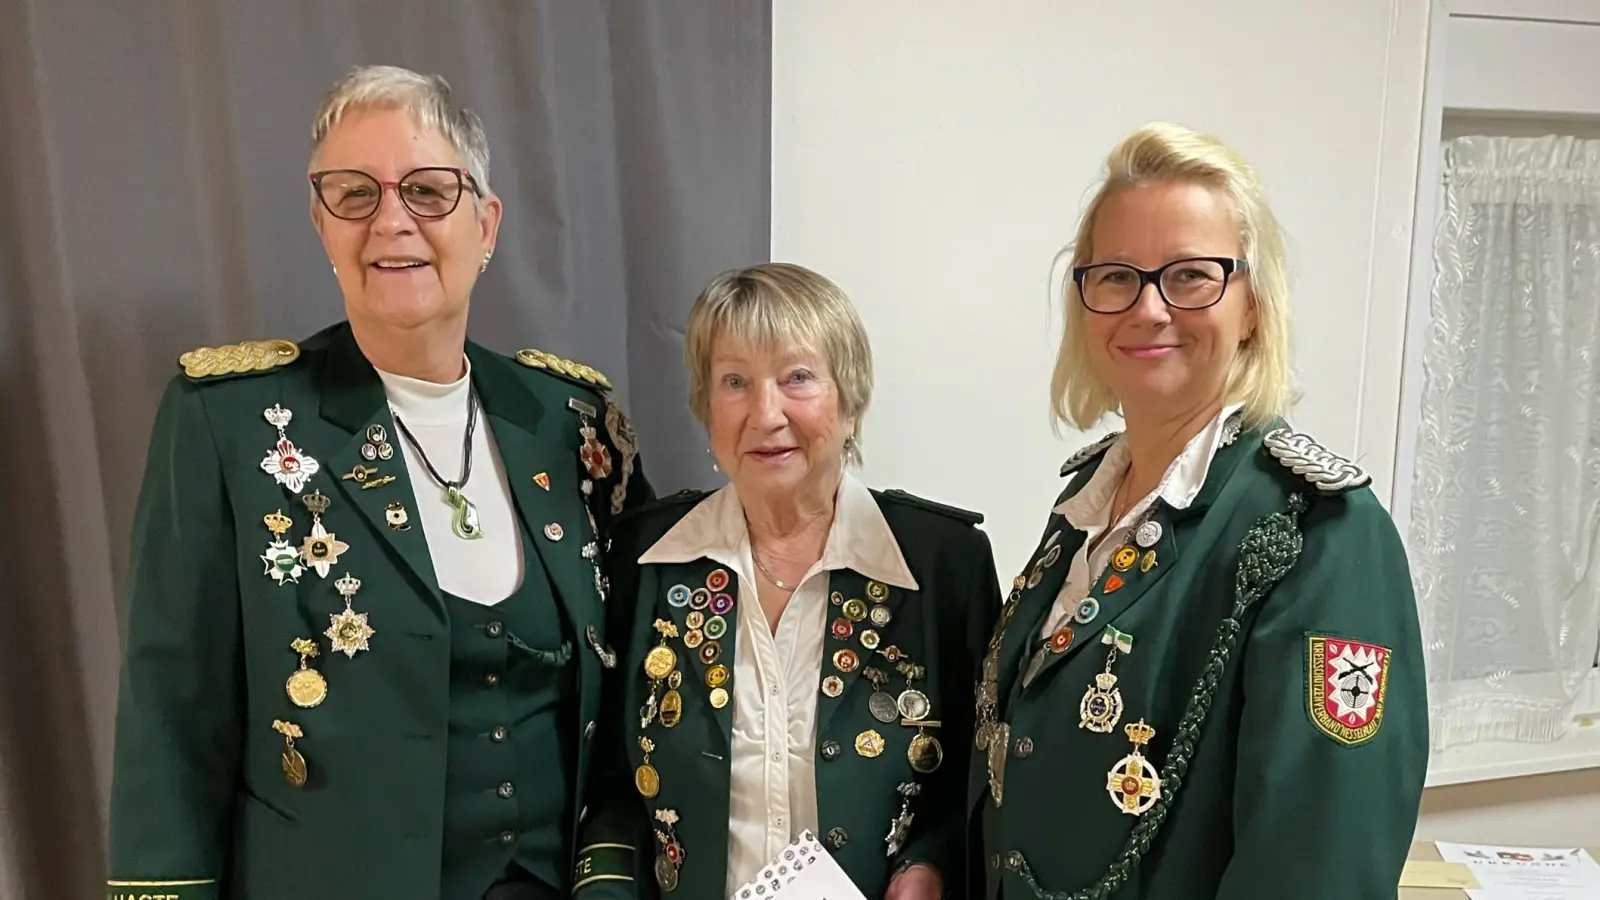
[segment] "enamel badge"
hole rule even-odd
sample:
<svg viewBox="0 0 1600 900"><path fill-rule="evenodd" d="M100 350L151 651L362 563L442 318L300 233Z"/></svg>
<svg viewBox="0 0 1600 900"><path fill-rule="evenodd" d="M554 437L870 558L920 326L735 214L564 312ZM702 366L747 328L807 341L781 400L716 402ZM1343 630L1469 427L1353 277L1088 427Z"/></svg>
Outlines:
<svg viewBox="0 0 1600 900"><path fill-rule="evenodd" d="M287 437L286 428L293 416L292 412L276 404L262 413L267 421L277 429L278 440L260 463L262 470L273 477L275 481L295 493L299 493L310 477L319 471L320 465L315 459L299 450Z"/></svg>
<svg viewBox="0 0 1600 900"><path fill-rule="evenodd" d="M1376 735L1382 723L1391 651L1383 646L1322 635L1307 635L1307 699L1309 716L1318 729L1339 743L1351 746L1363 744Z"/></svg>

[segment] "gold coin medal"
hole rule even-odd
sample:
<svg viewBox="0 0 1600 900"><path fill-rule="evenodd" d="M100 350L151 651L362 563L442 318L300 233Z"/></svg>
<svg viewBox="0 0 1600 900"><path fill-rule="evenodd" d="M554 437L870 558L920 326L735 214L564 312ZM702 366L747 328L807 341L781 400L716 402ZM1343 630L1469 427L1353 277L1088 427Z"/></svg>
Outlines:
<svg viewBox="0 0 1600 900"><path fill-rule="evenodd" d="M638 738L638 744L643 754L643 759L635 771L635 785L641 796L647 799L653 798L658 794L660 784L658 771L650 763L650 755L655 749L654 741L642 735Z"/></svg>
<svg viewBox="0 0 1600 900"><path fill-rule="evenodd" d="M1111 647L1107 659L1104 672L1096 674L1094 684L1087 688L1080 702L1080 727L1096 733L1109 733L1116 727L1124 708L1123 699L1117 686L1117 677L1110 672L1119 655L1129 653L1133 645L1133 636L1108 626L1102 634L1101 642Z"/></svg>
<svg viewBox="0 0 1600 900"><path fill-rule="evenodd" d="M1162 782L1155 768L1140 752L1140 747L1148 743L1156 731L1141 720L1125 727L1125 732L1134 745L1133 751L1115 764L1108 774L1106 784L1109 797L1122 813L1138 816L1149 810L1160 797Z"/></svg>
<svg viewBox="0 0 1600 900"><path fill-rule="evenodd" d="M301 708L313 708L321 704L327 697L327 682L319 672L308 667L307 660L320 655L318 645L310 639L298 638L291 643L291 649L300 656L299 666L286 681L286 692L290 700Z"/></svg>
<svg viewBox="0 0 1600 900"><path fill-rule="evenodd" d="M306 761L295 745L295 740L303 738L303 730L296 724L274 719L273 729L285 737L285 746L281 758L281 767L287 783L295 787L304 787L308 780L308 769Z"/></svg>
<svg viewBox="0 0 1600 900"><path fill-rule="evenodd" d="M907 720L900 723L908 727L915 726L918 730L909 743L907 750L907 759L913 770L923 774L930 774L938 769L942 763L944 755L941 742L934 735L929 733L927 729L939 727L942 723L932 720L915 721Z"/></svg>
<svg viewBox="0 0 1600 900"><path fill-rule="evenodd" d="M292 527L292 520L282 513L281 509L263 517L264 524L274 536L263 554L259 557L265 564L264 574L270 577L280 586L292 583L298 583L298 577L306 571L301 564L299 551L283 539L283 535Z"/></svg>
<svg viewBox="0 0 1600 900"><path fill-rule="evenodd" d="M682 696L678 690L669 688L663 696L660 704L659 717L662 725L669 729L675 727L681 719L682 711ZM675 671L672 675L678 675Z"/></svg>
<svg viewBox="0 0 1600 900"><path fill-rule="evenodd" d="M335 587L343 599L345 606L343 613L330 614L330 627L323 633L330 639L332 652L342 652L352 659L358 652L370 650L369 639L376 633L368 622L367 614L353 611L352 606L353 597L361 587L361 581L347 573L335 582Z"/></svg>
<svg viewBox="0 0 1600 900"><path fill-rule="evenodd" d="M677 626L669 620L656 619L653 626L661 636L660 643L648 651L643 662L643 669L650 682L651 689L646 702L640 709L640 728L646 727L659 713L658 695L663 681L677 669L677 655L668 644L668 640L678 636Z"/></svg>
<svg viewBox="0 0 1600 900"><path fill-rule="evenodd" d="M340 556L350 548L325 529L322 518L331 501L317 489L310 494L302 496L301 500L313 517L313 523L310 532L301 545L299 552L302 563L307 567L315 570L321 578L327 579L331 565L336 564Z"/></svg>

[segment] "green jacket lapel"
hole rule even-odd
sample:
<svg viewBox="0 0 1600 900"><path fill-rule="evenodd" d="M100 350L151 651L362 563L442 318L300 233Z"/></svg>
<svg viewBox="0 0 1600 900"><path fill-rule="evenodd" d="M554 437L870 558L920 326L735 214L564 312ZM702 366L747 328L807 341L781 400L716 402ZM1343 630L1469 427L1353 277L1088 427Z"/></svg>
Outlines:
<svg viewBox="0 0 1600 900"><path fill-rule="evenodd" d="M351 436L328 460L329 475L349 503L362 512L362 517L400 562L399 570L409 573L443 615L442 598L421 523L411 516L417 501L380 379L357 345L347 325L331 336L318 381L322 391L320 415Z"/></svg>
<svg viewBox="0 0 1600 900"><path fill-rule="evenodd" d="M823 651L821 695L818 699L817 735L824 735L833 716L846 702L851 690L869 667L882 671L888 676L886 684L903 683L908 690L917 686L906 682L905 667L919 664L917 660L902 657L892 641L893 630L902 604L910 593L906 589L867 579L852 570L836 570L829 574L829 623Z"/></svg>

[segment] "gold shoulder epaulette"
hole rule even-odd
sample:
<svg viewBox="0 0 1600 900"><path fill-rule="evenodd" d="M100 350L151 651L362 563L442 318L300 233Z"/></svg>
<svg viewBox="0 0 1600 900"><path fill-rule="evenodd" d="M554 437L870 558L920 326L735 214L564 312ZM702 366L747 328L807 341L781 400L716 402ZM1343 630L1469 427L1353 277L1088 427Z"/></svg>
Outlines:
<svg viewBox="0 0 1600 900"><path fill-rule="evenodd" d="M263 372L292 363L300 357L300 348L295 342L283 339L248 341L216 347L201 347L184 353L177 359L186 375L192 379Z"/></svg>
<svg viewBox="0 0 1600 900"><path fill-rule="evenodd" d="M525 366L544 370L608 390L613 386L601 372L586 365L537 349L521 349L516 354L516 359Z"/></svg>

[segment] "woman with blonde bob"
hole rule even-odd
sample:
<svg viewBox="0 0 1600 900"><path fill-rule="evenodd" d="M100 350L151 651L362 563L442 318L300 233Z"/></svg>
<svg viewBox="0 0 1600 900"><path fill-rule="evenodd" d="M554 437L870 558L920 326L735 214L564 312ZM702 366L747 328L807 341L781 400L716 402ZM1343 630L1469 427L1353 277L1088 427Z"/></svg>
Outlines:
<svg viewBox="0 0 1600 900"><path fill-rule="evenodd" d="M600 746L614 748L611 770L601 772L577 867L575 894L581 899L656 897L669 892L697 899L769 894L764 866L795 872L786 848L806 831L815 836L866 896L875 900L937 900L965 884L966 820L963 811L972 733L971 682L999 605L998 579L980 516L894 490L872 491L852 473L874 381L867 333L845 294L826 278L799 266L773 263L721 274L696 299L685 341L693 411L709 432L711 456L729 483L713 493L686 491L620 518L612 550L610 625L621 659Z"/></svg>
<svg viewBox="0 0 1600 900"><path fill-rule="evenodd" d="M1125 426L1075 453L1060 470L1070 481L1054 505L1037 549L1013 584L981 667L972 784L986 863L971 895L1009 900L1245 900L1289 895L1301 900L1393 897L1417 816L1427 759L1424 676L1414 596L1402 542L1359 467L1284 424L1292 397L1290 303L1282 237L1253 168L1217 139L1166 123L1133 132L1109 154L1104 182L1086 210L1059 281L1066 299L1066 326L1051 387L1056 418L1084 431L1115 413Z"/></svg>

